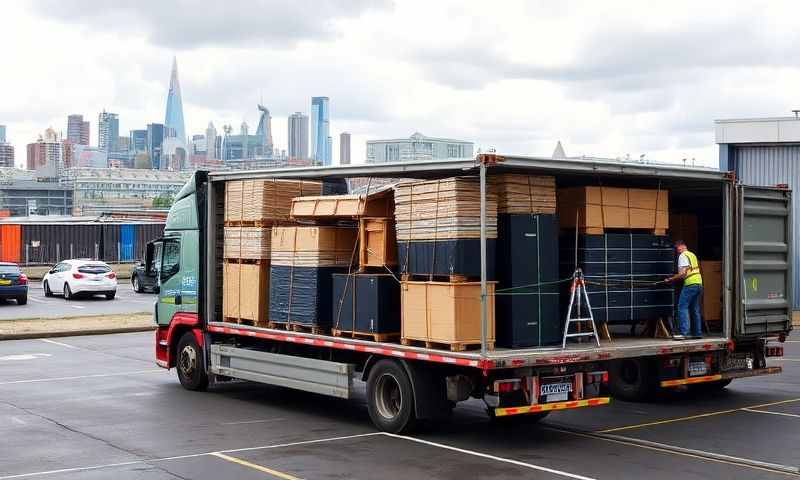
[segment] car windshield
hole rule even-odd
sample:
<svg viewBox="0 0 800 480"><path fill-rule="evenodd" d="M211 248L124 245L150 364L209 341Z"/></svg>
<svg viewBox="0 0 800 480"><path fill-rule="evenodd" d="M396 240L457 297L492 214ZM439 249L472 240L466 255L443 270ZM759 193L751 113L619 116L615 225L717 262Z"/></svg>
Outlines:
<svg viewBox="0 0 800 480"><path fill-rule="evenodd" d="M20 273L20 270L18 266L14 265L0 265L0 274L9 274Z"/></svg>
<svg viewBox="0 0 800 480"><path fill-rule="evenodd" d="M78 267L78 272L82 273L91 274L101 274L111 272L111 268L105 265L93 264L89 264Z"/></svg>

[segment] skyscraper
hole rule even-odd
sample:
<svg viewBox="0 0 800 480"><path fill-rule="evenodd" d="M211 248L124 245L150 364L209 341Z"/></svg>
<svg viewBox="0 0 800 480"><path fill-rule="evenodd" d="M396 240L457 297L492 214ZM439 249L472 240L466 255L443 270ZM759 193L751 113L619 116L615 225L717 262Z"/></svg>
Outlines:
<svg viewBox="0 0 800 480"><path fill-rule="evenodd" d="M170 77L170 81L166 107L166 112L164 125L168 136L175 137L185 144L186 139L181 92L178 78L177 63L177 59L174 58Z"/></svg>
<svg viewBox="0 0 800 480"><path fill-rule="evenodd" d="M351 135L347 132L342 132L340 135L340 150L339 165L349 165L351 161Z"/></svg>
<svg viewBox="0 0 800 480"><path fill-rule="evenodd" d="M257 107L260 112L259 122L255 134L263 139L263 152L270 157L273 150L273 142L271 126L271 116L269 110L259 103Z"/></svg>
<svg viewBox="0 0 800 480"><path fill-rule="evenodd" d="M312 97L311 114L311 157L317 164L324 165L330 165L331 161L331 153L328 148L329 128L330 119L329 116L329 97Z"/></svg>
<svg viewBox="0 0 800 480"><path fill-rule="evenodd" d="M149 155L152 169L159 170L161 166L161 157L165 126L162 124L147 124L147 151Z"/></svg>
<svg viewBox="0 0 800 480"><path fill-rule="evenodd" d="M0 167L14 167L15 160L14 149L13 145L7 143L6 134L6 125L0 125Z"/></svg>
<svg viewBox="0 0 800 480"><path fill-rule="evenodd" d="M0 143L6 143L6 126L4 125L0 125Z"/></svg>
<svg viewBox="0 0 800 480"><path fill-rule="evenodd" d="M304 160L308 159L308 117L300 112L296 112L288 117L288 154L289 160Z"/></svg>
<svg viewBox="0 0 800 480"><path fill-rule="evenodd" d="M98 123L98 148L107 152L114 152L118 151L119 123L119 119L117 114L108 112L104 110L99 114Z"/></svg>
<svg viewBox="0 0 800 480"><path fill-rule="evenodd" d="M83 120L83 115L77 114L72 114L68 116L67 135L67 140L73 144L88 145L89 143L89 122Z"/></svg>
<svg viewBox="0 0 800 480"><path fill-rule="evenodd" d="M212 122L209 122L206 132L205 138L207 143L206 148L206 155L207 159L215 159L219 157L216 150L217 140L217 132Z"/></svg>
<svg viewBox="0 0 800 480"><path fill-rule="evenodd" d="M44 168L49 168L51 172L55 174L62 166L63 145L59 142L58 136L52 128L48 128L45 132L44 136L40 136L36 143L27 144L27 166L28 170L36 170Z"/></svg>

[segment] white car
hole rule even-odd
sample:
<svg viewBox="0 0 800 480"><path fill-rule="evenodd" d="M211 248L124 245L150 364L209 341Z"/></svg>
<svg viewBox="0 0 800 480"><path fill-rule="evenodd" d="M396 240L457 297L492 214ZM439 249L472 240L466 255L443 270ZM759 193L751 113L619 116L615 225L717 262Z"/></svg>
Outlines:
<svg viewBox="0 0 800 480"><path fill-rule="evenodd" d="M89 260L64 260L53 267L43 278L43 287L45 296L49 297L56 293L63 294L65 299L69 300L80 294L92 295L103 294L108 300L112 300L115 296L117 288L117 280L115 272L105 262Z"/></svg>

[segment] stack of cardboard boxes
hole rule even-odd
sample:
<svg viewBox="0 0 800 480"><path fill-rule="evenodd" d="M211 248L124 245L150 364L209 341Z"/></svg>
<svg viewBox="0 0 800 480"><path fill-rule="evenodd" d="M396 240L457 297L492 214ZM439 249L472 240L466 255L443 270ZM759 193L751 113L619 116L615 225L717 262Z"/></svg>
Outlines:
<svg viewBox="0 0 800 480"><path fill-rule="evenodd" d="M610 229L645 229L656 235L664 235L668 226L668 191L657 189L646 189L596 186L584 186L558 189L558 205L561 228L578 228L582 233L593 234L601 234Z"/></svg>

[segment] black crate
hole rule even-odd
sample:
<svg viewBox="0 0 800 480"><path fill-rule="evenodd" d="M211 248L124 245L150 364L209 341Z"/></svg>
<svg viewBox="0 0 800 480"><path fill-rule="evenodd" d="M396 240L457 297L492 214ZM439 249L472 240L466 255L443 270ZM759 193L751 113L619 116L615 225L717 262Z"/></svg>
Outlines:
<svg viewBox="0 0 800 480"><path fill-rule="evenodd" d="M346 272L348 268L338 267L300 267L274 265L270 266L270 281L269 286L270 302L269 313L271 322L298 324L311 327L330 328L332 321L331 314L332 310L333 286L332 274Z"/></svg>
<svg viewBox="0 0 800 480"><path fill-rule="evenodd" d="M557 285L538 285L544 282L553 282L558 279L558 219L555 215L499 214L498 219L498 253L496 257L498 285L498 290L516 287L504 295L502 291L495 297L496 313L496 344L501 347L514 348L553 345L561 343L562 321L559 312L559 290Z"/></svg>
<svg viewBox="0 0 800 480"><path fill-rule="evenodd" d="M433 275L437 276L458 275L469 277L480 277L480 239L448 239L450 240L410 241L398 241L398 260L400 268L400 273L415 275ZM487 280L495 280L495 263L496 239L487 239Z"/></svg>
<svg viewBox="0 0 800 480"><path fill-rule="evenodd" d="M332 328L348 332L375 333L400 333L400 286L397 280L390 274L360 274L333 274Z"/></svg>

